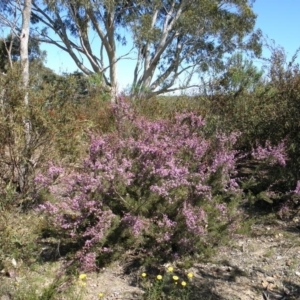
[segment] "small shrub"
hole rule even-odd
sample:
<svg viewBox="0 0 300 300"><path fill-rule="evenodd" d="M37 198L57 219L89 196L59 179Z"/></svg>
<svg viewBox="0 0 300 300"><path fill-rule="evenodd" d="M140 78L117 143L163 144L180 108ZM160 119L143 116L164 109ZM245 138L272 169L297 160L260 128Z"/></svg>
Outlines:
<svg viewBox="0 0 300 300"><path fill-rule="evenodd" d="M290 196L290 191L286 191L285 188L286 180L282 178L288 161L288 159L285 141L275 146L271 145L271 141L266 141L265 146L258 145L254 148L253 148L250 156L239 172L241 177L242 187L248 198L251 204L258 203L262 204L263 203L275 208L280 202L284 202L286 198Z"/></svg>
<svg viewBox="0 0 300 300"><path fill-rule="evenodd" d="M230 209L226 203L239 194L235 165L237 152L232 149L238 134L225 135L220 133L208 141L203 133L204 119L192 113L182 113L175 116L173 120L162 120L150 121L133 113L126 102L121 101L114 109L117 122L117 131L100 136L92 136L88 156L84 161L82 167L68 174L55 175L56 181L63 190L57 202L46 202L40 208L46 213L63 236L68 237L77 242L78 249L74 257L80 261L82 269L89 270L97 268L97 262L107 255L128 249L133 249L146 257L152 257L160 261L174 259L188 255L199 255L198 250L206 248L218 243L221 232L225 231L228 224L233 222ZM40 187L47 188L53 194L57 193L57 186L53 185L53 175L47 175L36 177L36 182Z"/></svg>

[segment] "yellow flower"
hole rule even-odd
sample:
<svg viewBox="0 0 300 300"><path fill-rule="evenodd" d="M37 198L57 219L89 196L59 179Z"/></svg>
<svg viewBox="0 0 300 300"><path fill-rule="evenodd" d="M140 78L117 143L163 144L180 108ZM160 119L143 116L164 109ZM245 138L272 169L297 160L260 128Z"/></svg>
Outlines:
<svg viewBox="0 0 300 300"><path fill-rule="evenodd" d="M176 281L180 278L178 276L174 276L172 277L174 281Z"/></svg>
<svg viewBox="0 0 300 300"><path fill-rule="evenodd" d="M161 280L162 278L162 276L161 275L157 275L157 280Z"/></svg>
<svg viewBox="0 0 300 300"><path fill-rule="evenodd" d="M187 284L185 281L182 281L181 284L184 288Z"/></svg>
<svg viewBox="0 0 300 300"><path fill-rule="evenodd" d="M87 275L85 274L80 274L79 276L79 280L82 280L83 281L87 279Z"/></svg>
<svg viewBox="0 0 300 300"><path fill-rule="evenodd" d="M141 275L144 279L147 275L146 273L142 273Z"/></svg>
<svg viewBox="0 0 300 300"><path fill-rule="evenodd" d="M189 273L187 274L188 278L193 278L193 273Z"/></svg>
<svg viewBox="0 0 300 300"><path fill-rule="evenodd" d="M104 294L103 293L99 293L98 296L99 298L103 298L104 296Z"/></svg>
<svg viewBox="0 0 300 300"><path fill-rule="evenodd" d="M171 266L169 267L168 268L168 272L170 272L170 273L174 271L172 270L174 270L172 266Z"/></svg>

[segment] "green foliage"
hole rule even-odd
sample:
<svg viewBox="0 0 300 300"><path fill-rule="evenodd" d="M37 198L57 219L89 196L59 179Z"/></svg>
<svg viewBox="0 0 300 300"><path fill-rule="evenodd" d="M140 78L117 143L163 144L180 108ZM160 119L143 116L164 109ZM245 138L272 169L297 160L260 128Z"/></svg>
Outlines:
<svg viewBox="0 0 300 300"><path fill-rule="evenodd" d="M41 230L45 224L42 218L33 213L23 214L11 209L12 210L5 210L5 216L2 212L0 220L0 241L1 245L0 254L0 267L6 275L18 268L20 268L20 264L22 261L23 266L29 266L38 261L40 249L37 243ZM16 266L12 265L12 260L17 261ZM30 231L28 225L30 223Z"/></svg>
<svg viewBox="0 0 300 300"><path fill-rule="evenodd" d="M20 76L19 68L15 67L5 75L1 76L0 83L2 93L1 98L0 121L1 133L1 154L2 156L0 168L1 178L1 184L3 191L8 191L8 187L10 192L3 197L9 196L12 200L12 186L15 186L15 196L17 196L17 192L21 192L23 197L27 195L30 190L30 181L34 173L35 167L42 164L45 157L49 157L53 140L52 138L55 133L54 123L45 106L43 95L39 95L29 89L30 106L25 106L23 101L26 91L22 87L22 82ZM24 120L30 120L30 135L31 133L30 143L28 144L24 130ZM20 169L25 166L26 170L25 173ZM20 186L20 179L25 184Z"/></svg>
<svg viewBox="0 0 300 300"><path fill-rule="evenodd" d="M240 61L241 57L237 56L234 60L234 64L241 64L241 68L235 69L229 68L228 72L223 75L225 82L221 90L212 85L211 93L199 99L206 111L208 134L221 130L228 132L239 130L241 134L235 148L244 151L249 151L259 144L264 145L269 142L274 145L285 142L288 159L285 167L270 165L256 161L247 156L240 162L240 174L243 178L243 189L247 193L250 203L269 203L269 208L279 207L278 204L285 202L291 194L300 178L299 168L300 164L299 155L299 133L300 127L298 123L300 112L299 108L300 86L300 71L299 66L296 62L297 52L290 62L286 62L286 56L283 49L270 47L272 55L266 62L264 78L260 79L261 74L248 61L244 64ZM234 83L240 84L237 91ZM248 76L247 80L243 79Z"/></svg>
<svg viewBox="0 0 300 300"><path fill-rule="evenodd" d="M0 38L0 71L6 73L11 66L10 61L13 63L20 61L20 38L16 36L10 34L5 38ZM40 43L36 40L30 37L28 47L29 62L39 62L40 64L44 61L46 56L46 52L40 49Z"/></svg>
<svg viewBox="0 0 300 300"><path fill-rule="evenodd" d="M111 115L105 101L101 101L101 96L87 95L85 101L73 101L77 96L78 84L73 82L73 78L67 79L55 76L50 79L46 75L48 70L40 71L41 77L31 75L30 87L26 92L22 87L19 67L16 65L4 75L0 75L0 130L1 158L0 163L1 209L5 209L12 204L24 204L33 200L30 196L33 187L31 183L37 168L43 168L46 161L64 160L66 162L76 162L81 153L85 151L84 146L88 139L88 131L97 127L98 132L109 131L114 125L114 120ZM31 137L29 145L26 144L26 137L24 131L24 119L30 120L30 131ZM30 105L25 108L23 100L27 91ZM20 170L24 165L27 169L25 173ZM25 186L19 184L21 179ZM47 74L52 76L51 72Z"/></svg>
<svg viewBox="0 0 300 300"><path fill-rule="evenodd" d="M225 94L229 94L231 97L236 98L240 94L244 94L255 91L262 81L261 80L263 72L258 70L257 66L254 66L253 62L243 58L242 53L236 53L228 59L225 67L225 71L221 74L218 80L216 88L220 87L219 88L221 92Z"/></svg>
<svg viewBox="0 0 300 300"><path fill-rule="evenodd" d="M179 96L161 96L153 97L150 99L141 99L132 102L132 104L138 114L144 115L148 119L152 120L161 119L167 120L169 119L173 119L176 114L186 112L193 112L204 117L205 117L206 111L198 97L194 97L186 95Z"/></svg>

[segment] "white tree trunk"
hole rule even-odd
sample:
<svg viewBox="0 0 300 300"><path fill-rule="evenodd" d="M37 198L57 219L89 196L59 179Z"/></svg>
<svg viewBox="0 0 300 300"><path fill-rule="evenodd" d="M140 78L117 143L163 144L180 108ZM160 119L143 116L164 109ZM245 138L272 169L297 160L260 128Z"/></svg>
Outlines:
<svg viewBox="0 0 300 300"><path fill-rule="evenodd" d="M24 102L25 110L27 110L29 103L29 98L27 89L29 82L29 61L28 52L29 34L30 24L31 8L32 0L23 0L22 19L22 28L20 38L20 55L22 71L22 79L23 87L25 92L24 97ZM27 116L26 111L23 119L25 136L25 144L23 156L23 161L20 166L19 177L19 183L21 191L23 191L25 187L26 183L26 177L28 173L28 162L30 158L30 153L31 131L31 123Z"/></svg>
<svg viewBox="0 0 300 300"><path fill-rule="evenodd" d="M28 87L29 79L29 63L28 54L29 32L30 27L31 5L31 1L33 0L24 0L24 4L22 14L22 28L20 38L20 55L22 67L22 75L24 89ZM25 97L24 102L25 100L25 105L28 105L28 97Z"/></svg>

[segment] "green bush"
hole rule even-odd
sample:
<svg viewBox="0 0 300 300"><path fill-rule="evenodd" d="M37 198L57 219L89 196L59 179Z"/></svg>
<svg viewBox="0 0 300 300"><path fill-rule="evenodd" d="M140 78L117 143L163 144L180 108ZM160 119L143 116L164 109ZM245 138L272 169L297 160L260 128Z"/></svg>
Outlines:
<svg viewBox="0 0 300 300"><path fill-rule="evenodd" d="M45 80L32 76L28 90L23 90L20 68L17 64L13 69L0 76L0 152L1 156L0 163L0 209L4 209L12 204L24 204L31 201L32 183L36 170L43 168L48 161L70 162L75 163L86 151L90 131L105 132L111 130L114 126L114 118L112 118L112 112L105 101L99 97L87 95L85 101L78 102L73 100L77 91L74 87L73 79L59 80L55 77L50 80ZM24 125L25 119L29 126L30 138L28 139ZM28 92L29 105L25 107L24 98Z"/></svg>

